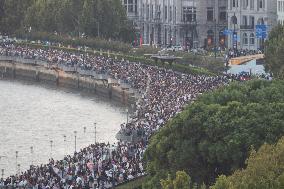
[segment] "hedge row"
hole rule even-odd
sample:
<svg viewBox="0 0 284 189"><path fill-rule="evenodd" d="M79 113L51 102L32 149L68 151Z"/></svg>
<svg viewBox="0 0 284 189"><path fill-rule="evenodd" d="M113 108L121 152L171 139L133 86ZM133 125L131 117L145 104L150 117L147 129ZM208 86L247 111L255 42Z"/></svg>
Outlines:
<svg viewBox="0 0 284 189"><path fill-rule="evenodd" d="M16 34L16 36L23 39L24 38L28 38L29 40L36 41L38 40L43 41L51 41L54 43L59 43L63 45L64 46L69 46L69 45L73 47L78 46L86 46L95 49L101 49L108 50L125 53L129 52L132 48L130 44L124 43L119 41L115 41L107 40L99 38L72 38L67 36L57 35L45 32L34 32L27 35L27 34L20 33Z"/></svg>

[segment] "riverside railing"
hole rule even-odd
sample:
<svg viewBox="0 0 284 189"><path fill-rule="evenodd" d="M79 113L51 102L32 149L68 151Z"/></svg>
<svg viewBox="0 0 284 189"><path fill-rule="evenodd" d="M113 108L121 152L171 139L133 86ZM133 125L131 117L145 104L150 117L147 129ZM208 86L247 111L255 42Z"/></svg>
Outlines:
<svg viewBox="0 0 284 189"><path fill-rule="evenodd" d="M37 58L32 59L30 58L26 58L18 56L6 56L0 55L0 61L8 61L19 62L25 64L30 64L42 66L49 68L51 67L51 65L56 67L61 70L65 72L68 72L77 73L83 76L89 76L94 78L95 79L100 80L104 80L108 81L109 84L117 84L124 90L126 90L133 94L136 98L140 98L140 92L132 88L130 84L125 81L119 79L117 80L113 78L107 74L101 73L99 73L94 70L86 70L79 67L70 65L62 64L53 64L46 61L41 60Z"/></svg>

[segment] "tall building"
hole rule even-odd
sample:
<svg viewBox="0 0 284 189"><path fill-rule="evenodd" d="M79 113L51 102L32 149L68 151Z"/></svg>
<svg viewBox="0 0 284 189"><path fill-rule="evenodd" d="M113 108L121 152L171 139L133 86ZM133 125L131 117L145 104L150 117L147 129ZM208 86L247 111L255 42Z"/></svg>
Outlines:
<svg viewBox="0 0 284 189"><path fill-rule="evenodd" d="M284 25L284 0L277 0L277 18L278 24Z"/></svg>
<svg viewBox="0 0 284 189"><path fill-rule="evenodd" d="M263 30L267 30L267 34L277 23L277 0L228 0L228 12L227 10L228 18L228 27L230 31L234 31L228 36L228 47L233 48L255 50L263 48L264 41L266 35L258 36L259 30L261 31L260 25L265 26Z"/></svg>
<svg viewBox="0 0 284 189"><path fill-rule="evenodd" d="M216 46L224 46L227 44L226 37L223 35L223 31L227 28L227 0L121 0L126 9L128 17L133 20L136 25L137 30L144 44L160 45L164 46L172 44L173 45L178 45L190 47L214 47L216 42Z"/></svg>

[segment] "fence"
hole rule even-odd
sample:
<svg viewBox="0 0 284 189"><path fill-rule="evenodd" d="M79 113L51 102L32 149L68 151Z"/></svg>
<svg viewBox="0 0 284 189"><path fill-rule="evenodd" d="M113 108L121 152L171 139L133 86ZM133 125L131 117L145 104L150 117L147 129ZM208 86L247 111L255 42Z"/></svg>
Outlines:
<svg viewBox="0 0 284 189"><path fill-rule="evenodd" d="M93 79L102 80L107 80L109 84L118 84L123 90L127 90L131 93L134 93L135 98L140 96L138 91L131 88L130 84L128 82L121 80L117 80L111 77L107 74L99 73L94 70L86 70L76 66L61 64L57 64L56 67L61 70L65 72L70 72L77 73L83 76L89 76L95 78ZM34 59L21 57L5 56L0 55L0 61L8 61L19 62L25 64L39 65L42 66L49 68L51 64L49 62L41 60L36 58Z"/></svg>

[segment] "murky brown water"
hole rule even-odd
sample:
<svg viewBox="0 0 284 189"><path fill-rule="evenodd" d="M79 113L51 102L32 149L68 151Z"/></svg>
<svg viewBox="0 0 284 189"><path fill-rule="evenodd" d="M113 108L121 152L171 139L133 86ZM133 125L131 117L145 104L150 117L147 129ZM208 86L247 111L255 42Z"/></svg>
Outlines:
<svg viewBox="0 0 284 189"><path fill-rule="evenodd" d="M123 108L95 97L85 96L60 90L22 83L9 81L0 81L0 175L3 168L5 176L27 169L31 163L38 164L47 163L50 156L56 159L62 159L64 155L73 153L75 149L75 138L74 131L77 131L77 149L85 147L95 141L94 123L97 123L97 141L115 143L115 135L119 130L121 123L125 122L126 116ZM18 157L16 162L16 151L18 151ZM64 141L64 135L66 135L66 141ZM30 151L33 146L33 153ZM86 126L86 132L83 131ZM52 148L50 142L52 139Z"/></svg>

